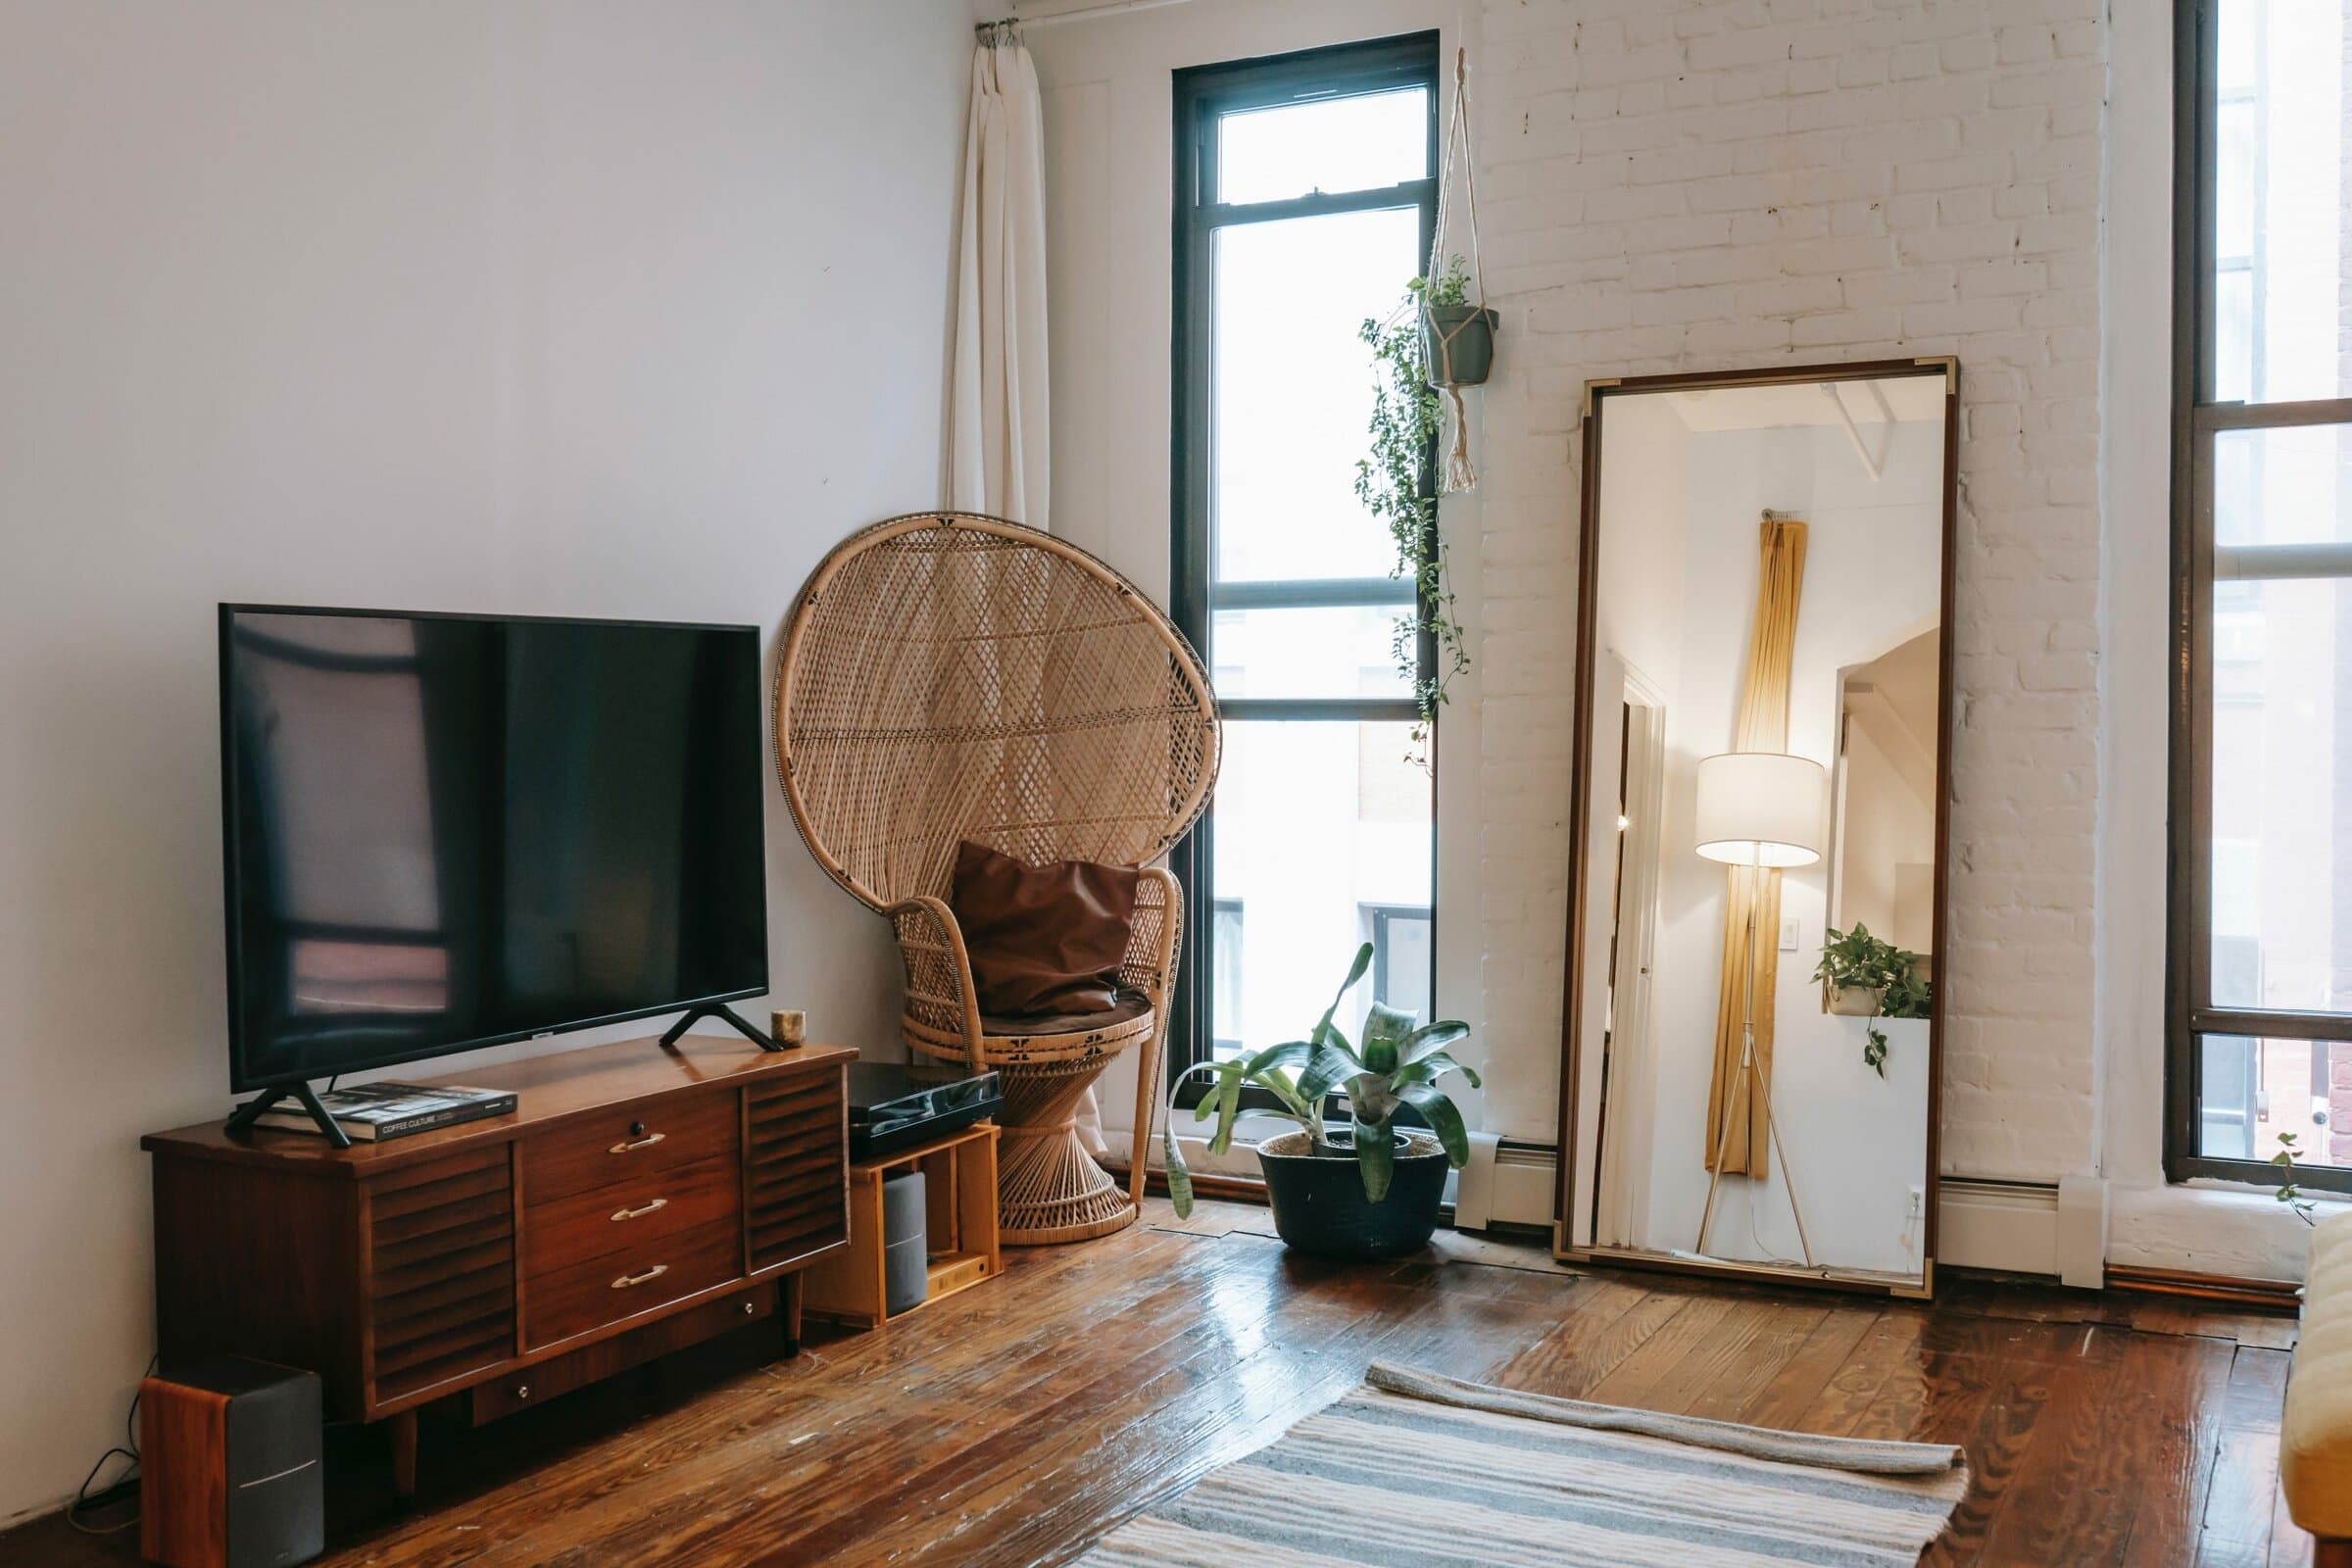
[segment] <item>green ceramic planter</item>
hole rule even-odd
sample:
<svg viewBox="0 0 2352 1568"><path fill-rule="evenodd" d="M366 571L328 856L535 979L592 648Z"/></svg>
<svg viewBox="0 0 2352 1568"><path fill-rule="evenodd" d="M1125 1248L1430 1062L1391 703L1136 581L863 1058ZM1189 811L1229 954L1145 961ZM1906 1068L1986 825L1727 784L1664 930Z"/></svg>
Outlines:
<svg viewBox="0 0 2352 1568"><path fill-rule="evenodd" d="M1483 384L1491 374L1498 318L1493 309L1467 306L1425 306L1422 320L1423 342L1428 379L1435 386L1469 386Z"/></svg>

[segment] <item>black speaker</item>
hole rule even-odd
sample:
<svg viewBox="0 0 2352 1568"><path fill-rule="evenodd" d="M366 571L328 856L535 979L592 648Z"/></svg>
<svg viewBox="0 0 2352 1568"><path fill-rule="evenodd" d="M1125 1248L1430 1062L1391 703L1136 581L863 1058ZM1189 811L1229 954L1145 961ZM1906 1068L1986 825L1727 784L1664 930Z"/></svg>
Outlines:
<svg viewBox="0 0 2352 1568"><path fill-rule="evenodd" d="M277 1568L309 1561L323 1550L322 1389L316 1374L244 1358L220 1357L172 1369L143 1382L140 1396L141 1548L147 1560L172 1568Z"/></svg>

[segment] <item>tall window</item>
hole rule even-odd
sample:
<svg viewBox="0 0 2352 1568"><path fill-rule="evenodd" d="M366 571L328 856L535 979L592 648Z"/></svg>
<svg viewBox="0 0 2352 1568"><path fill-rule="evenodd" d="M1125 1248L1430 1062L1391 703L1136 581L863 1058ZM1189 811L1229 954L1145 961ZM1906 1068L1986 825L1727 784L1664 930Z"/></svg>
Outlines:
<svg viewBox="0 0 2352 1568"><path fill-rule="evenodd" d="M1375 367L1358 331L1364 319L1389 316L1424 264L1434 218L1437 140L1436 36L1426 35L1183 72L1176 76L1174 609L1180 624L1207 652L1225 724L1225 759L1214 808L1177 861L1191 908L1215 914L1191 922L1171 1066L1300 1037L1322 1010L1356 945L1373 940L1383 958L1341 1012L1352 1032L1373 997L1424 1013L1433 999L1434 783L1416 743L1413 681L1391 651L1397 624L1413 611L1412 581L1397 575L1389 532L1354 497L1355 464L1367 451Z"/></svg>
<svg viewBox="0 0 2352 1568"><path fill-rule="evenodd" d="M2277 1180L2268 1163L2289 1134L2309 1186L2352 1191L2352 5L2343 0L2181 0L2175 446L2175 655L2168 1169L2175 1180L2201 1175Z"/></svg>

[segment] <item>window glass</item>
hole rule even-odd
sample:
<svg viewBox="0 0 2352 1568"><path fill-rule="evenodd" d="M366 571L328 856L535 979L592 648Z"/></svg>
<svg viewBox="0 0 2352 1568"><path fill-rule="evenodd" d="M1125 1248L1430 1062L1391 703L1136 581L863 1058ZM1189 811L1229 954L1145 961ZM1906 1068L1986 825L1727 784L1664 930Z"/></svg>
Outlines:
<svg viewBox="0 0 2352 1568"><path fill-rule="evenodd" d="M2212 1002L2218 1006L2351 1013L2352 1009L2352 577L2217 583L2213 637L2210 920Z"/></svg>
<svg viewBox="0 0 2352 1568"><path fill-rule="evenodd" d="M1355 947L1373 938L1365 911L1380 907L1425 909L1432 903L1431 776L1414 762L1409 722L1227 720L1216 807L1213 874L1218 898L1239 900L1250 912L1246 927L1235 926L1246 989L1235 1009L1239 1038L1250 1050L1304 1037L1330 1000ZM1362 770L1369 759L1380 759L1384 798L1414 800L1417 811L1383 817L1367 814ZM1354 1041L1375 989L1370 976L1351 992L1337 1020ZM1408 996L1426 1009L1426 991Z"/></svg>
<svg viewBox="0 0 2352 1568"><path fill-rule="evenodd" d="M1221 116L1217 196L1223 203L1240 204L1291 199L1319 191L1334 194L1382 188L1429 176L1429 93L1422 87L1330 98Z"/></svg>
<svg viewBox="0 0 2352 1568"><path fill-rule="evenodd" d="M1372 977L1375 996L1383 1004L1427 1023L1431 1017L1431 986L1434 929L1429 908L1371 907L1364 911L1365 935L1375 946Z"/></svg>
<svg viewBox="0 0 2352 1568"><path fill-rule="evenodd" d="M2352 1045L2300 1039L2207 1035L2199 1038L2202 1101L2199 1119L2199 1152L2209 1157L2265 1161L2289 1150L2298 1165L2323 1168L2352 1163L2332 1151L2331 1065L2338 1055L2352 1054Z"/></svg>
<svg viewBox="0 0 2352 1568"><path fill-rule="evenodd" d="M1212 614L1212 675L1215 688L1223 699L1411 698L1413 685L1398 662L1396 646L1400 627L1409 635L1409 606L1366 606L1218 610Z"/></svg>
<svg viewBox="0 0 2352 1568"><path fill-rule="evenodd" d="M1244 1004L1245 906L1239 898L1219 898L1214 901L1211 942L1213 1033L1218 1056L1237 1054L1242 1048L1240 1021Z"/></svg>
<svg viewBox="0 0 2352 1568"><path fill-rule="evenodd" d="M2216 399L2257 402L2336 397L2352 391L2352 358L2346 352L2348 264L2344 172L2352 122L2347 117L2345 6L2314 0L2217 0L2217 97L2212 107L2215 153L2212 301L2218 345L2213 373Z"/></svg>
<svg viewBox="0 0 2352 1568"><path fill-rule="evenodd" d="M1373 944L1374 965L1334 1015L1352 1040L1376 995L1420 1012L1432 1004L1434 784L1415 730L1414 686L1411 580L1396 576L1397 544L1355 496L1379 378L1363 323L1395 318L1423 264L1422 235L1435 219L1430 132L1437 50L1434 35L1335 50L1178 74L1178 188L1200 198L1176 214L1185 286L1177 305L1183 450L1177 456L1179 604L1207 656L1225 722L1221 782L1205 829L1206 854L1177 858L1195 906L1211 910L1191 932L1199 1007L1171 1054L1179 1064L1301 1039L1312 1029L1359 944ZM1317 192L1348 202L1278 205ZM1188 162L1196 152L1218 161L1199 177Z"/></svg>
<svg viewBox="0 0 2352 1568"><path fill-rule="evenodd" d="M1357 337L1361 322L1396 310L1406 281L1418 272L1419 211L1404 207L1219 227L1213 238L1213 572L1220 581L1385 577L1396 561L1389 531L1363 509L1353 492L1357 462L1365 455L1374 385L1372 352Z"/></svg>
<svg viewBox="0 0 2352 1568"><path fill-rule="evenodd" d="M2352 425L2303 425L2256 429L2225 429L2213 436L2215 542L2219 547L2352 542Z"/></svg>

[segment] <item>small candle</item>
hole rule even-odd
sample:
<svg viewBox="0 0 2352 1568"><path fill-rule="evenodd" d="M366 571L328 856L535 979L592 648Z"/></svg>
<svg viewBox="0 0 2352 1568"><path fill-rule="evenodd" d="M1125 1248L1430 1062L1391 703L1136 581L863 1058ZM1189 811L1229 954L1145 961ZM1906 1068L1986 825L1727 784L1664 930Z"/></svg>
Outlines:
<svg viewBox="0 0 2352 1568"><path fill-rule="evenodd" d="M806 1042L806 1011L799 1009L776 1009L771 1014L771 1033L778 1043L788 1046L799 1046Z"/></svg>

